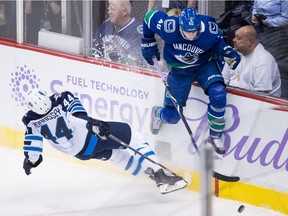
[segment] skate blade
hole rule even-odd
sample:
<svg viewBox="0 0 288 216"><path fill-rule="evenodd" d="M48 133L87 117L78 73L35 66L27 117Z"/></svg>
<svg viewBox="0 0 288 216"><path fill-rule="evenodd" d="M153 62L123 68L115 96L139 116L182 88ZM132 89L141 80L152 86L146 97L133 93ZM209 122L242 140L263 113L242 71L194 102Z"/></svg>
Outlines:
<svg viewBox="0 0 288 216"><path fill-rule="evenodd" d="M176 182L174 185L164 184L160 186L159 185L160 192L161 194L165 194L169 193L185 188L187 186L187 182L184 180L183 180Z"/></svg>

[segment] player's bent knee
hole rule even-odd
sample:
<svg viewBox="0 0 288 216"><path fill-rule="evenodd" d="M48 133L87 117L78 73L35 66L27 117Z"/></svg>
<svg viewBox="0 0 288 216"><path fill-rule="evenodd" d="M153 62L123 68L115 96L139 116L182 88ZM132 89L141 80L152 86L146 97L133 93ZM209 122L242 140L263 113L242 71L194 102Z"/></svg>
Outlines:
<svg viewBox="0 0 288 216"><path fill-rule="evenodd" d="M213 107L217 108L221 108L225 107L227 102L226 97L226 88L224 84L220 82L216 82L216 83L211 84L208 89L208 92L210 103Z"/></svg>
<svg viewBox="0 0 288 216"><path fill-rule="evenodd" d="M178 112L175 108L165 107L162 112L162 116L161 117L164 122L170 124L177 124L179 122L180 118L180 116Z"/></svg>

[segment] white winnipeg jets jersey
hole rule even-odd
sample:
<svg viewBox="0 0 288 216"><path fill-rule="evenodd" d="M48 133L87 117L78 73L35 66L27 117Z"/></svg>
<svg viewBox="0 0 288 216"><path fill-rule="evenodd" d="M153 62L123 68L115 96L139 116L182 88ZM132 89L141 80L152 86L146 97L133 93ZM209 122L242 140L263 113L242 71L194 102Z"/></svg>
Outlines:
<svg viewBox="0 0 288 216"><path fill-rule="evenodd" d="M51 110L46 115L39 115L29 110L25 115L22 120L26 127L24 146L24 151L28 156L29 160L33 162L37 161L43 150L43 138L47 140L49 144L58 150L69 155L75 155L81 151L85 143L88 130L86 127L88 117L86 112L80 101L70 92L66 91L67 92L57 93L51 96L52 106Z"/></svg>

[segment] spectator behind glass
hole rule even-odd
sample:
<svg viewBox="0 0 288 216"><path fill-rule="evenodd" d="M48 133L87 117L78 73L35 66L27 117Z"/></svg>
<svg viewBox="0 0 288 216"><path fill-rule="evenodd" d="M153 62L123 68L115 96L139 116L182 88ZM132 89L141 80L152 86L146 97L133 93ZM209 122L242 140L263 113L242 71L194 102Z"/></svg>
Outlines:
<svg viewBox="0 0 288 216"><path fill-rule="evenodd" d="M60 33L61 33L61 2L59 1L45 0L41 1L37 0L26 0L24 6L26 18L26 40L25 42L38 45L38 32L42 29L49 31Z"/></svg>
<svg viewBox="0 0 288 216"><path fill-rule="evenodd" d="M229 1L230 2L225 2L225 12L217 19L217 23L223 32L223 36L226 42L231 46L233 46L233 38L235 37L235 33L237 29L243 26L248 25L252 25L251 20L253 3L250 1L237 1L233 2L233 3Z"/></svg>
<svg viewBox="0 0 288 216"><path fill-rule="evenodd" d="M287 40L288 36L287 30L288 24L288 1L278 0L254 0L252 21L255 25L256 30L257 30L260 41L267 50L274 56L277 61L282 60L288 60L288 52L287 54L288 46Z"/></svg>
<svg viewBox="0 0 288 216"><path fill-rule="evenodd" d="M14 40L16 40L16 1L0 1L0 37L3 37L8 38Z"/></svg>
<svg viewBox="0 0 288 216"><path fill-rule="evenodd" d="M143 25L139 22L133 17L131 17L131 5L129 0L123 0L119 1L113 0L109 0L108 13L109 18L104 21L96 33L93 40L92 55L99 58L119 63L138 66L143 67L147 66L141 54L141 39L142 35Z"/></svg>
<svg viewBox="0 0 288 216"><path fill-rule="evenodd" d="M234 44L234 48L241 54L241 59L240 63L235 70L230 69L226 63L222 72L226 84L250 90L259 92L263 95L267 95L276 96L280 97L281 93L281 83L280 74L277 63L273 56L269 53L257 39L257 34L255 30L252 26L247 25L240 28L236 31L235 36L233 40Z"/></svg>

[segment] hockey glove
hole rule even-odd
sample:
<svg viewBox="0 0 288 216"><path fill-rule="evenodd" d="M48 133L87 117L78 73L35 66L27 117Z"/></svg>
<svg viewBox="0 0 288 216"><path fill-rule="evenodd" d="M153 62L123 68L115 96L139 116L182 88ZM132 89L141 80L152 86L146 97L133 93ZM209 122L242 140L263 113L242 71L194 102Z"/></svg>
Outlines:
<svg viewBox="0 0 288 216"><path fill-rule="evenodd" d="M106 122L99 120L91 118L88 119L87 128L88 130L96 134L100 139L105 140L106 140L110 133L109 126Z"/></svg>
<svg viewBox="0 0 288 216"><path fill-rule="evenodd" d="M224 47L224 56L223 54L225 62L229 65L232 70L236 69L236 68L240 62L241 59L240 56L236 50L229 46L225 46L227 47Z"/></svg>
<svg viewBox="0 0 288 216"><path fill-rule="evenodd" d="M26 175L30 175L31 173L31 169L37 167L43 160L42 154L41 156L40 154L39 158L34 164L31 162L29 160L26 156L23 163L23 168L25 171Z"/></svg>
<svg viewBox="0 0 288 216"><path fill-rule="evenodd" d="M153 59L154 55L159 62L160 59L160 54L158 48L157 42L156 42L155 38L142 38L141 49L142 47L142 55L147 62L151 65L154 65Z"/></svg>

